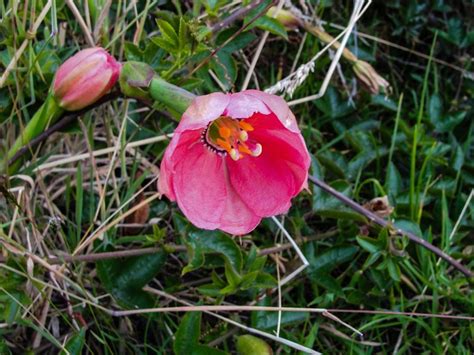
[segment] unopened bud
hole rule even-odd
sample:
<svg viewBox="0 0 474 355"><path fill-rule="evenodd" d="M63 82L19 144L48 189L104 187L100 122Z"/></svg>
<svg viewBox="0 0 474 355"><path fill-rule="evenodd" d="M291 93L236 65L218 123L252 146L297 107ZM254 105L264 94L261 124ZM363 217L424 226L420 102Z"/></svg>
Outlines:
<svg viewBox="0 0 474 355"><path fill-rule="evenodd" d="M98 100L111 89L118 79L121 67L121 64L118 62L102 48L96 47L82 50L64 62L59 68L56 74L53 85L53 95L59 106L68 111L73 111L82 109L92 104Z"/></svg>
<svg viewBox="0 0 474 355"><path fill-rule="evenodd" d="M390 91L390 86L389 82L379 75L376 71L370 64L366 62L361 60L357 60L353 66L353 70L357 77L363 85L365 87L373 94L378 94L381 92L388 94Z"/></svg>

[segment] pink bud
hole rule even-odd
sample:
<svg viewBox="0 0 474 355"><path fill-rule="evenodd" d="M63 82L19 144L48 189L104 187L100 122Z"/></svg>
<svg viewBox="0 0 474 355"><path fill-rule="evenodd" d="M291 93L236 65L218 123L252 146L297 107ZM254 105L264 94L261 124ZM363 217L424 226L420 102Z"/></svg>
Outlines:
<svg viewBox="0 0 474 355"><path fill-rule="evenodd" d="M119 76L121 64L117 61L102 48L97 47L82 50L70 58L60 66L56 74L53 86L53 93L59 104L59 106L66 110L71 111L79 110L92 104L98 100L113 87Z"/></svg>

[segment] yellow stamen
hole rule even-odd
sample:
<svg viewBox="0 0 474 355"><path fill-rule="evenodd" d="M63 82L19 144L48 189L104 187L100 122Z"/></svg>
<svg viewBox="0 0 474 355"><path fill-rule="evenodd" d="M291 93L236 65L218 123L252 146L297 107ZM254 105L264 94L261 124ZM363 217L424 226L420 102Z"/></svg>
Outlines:
<svg viewBox="0 0 474 355"><path fill-rule="evenodd" d="M240 131L239 137L242 142L244 142L248 140L248 133L246 131L242 130L243 131Z"/></svg>
<svg viewBox="0 0 474 355"><path fill-rule="evenodd" d="M232 148L231 144L228 141L218 138L216 139L216 143L228 152L232 149Z"/></svg>
<svg viewBox="0 0 474 355"><path fill-rule="evenodd" d="M235 149L231 149L229 152L230 157L235 161L239 160L240 156L239 152Z"/></svg>
<svg viewBox="0 0 474 355"><path fill-rule="evenodd" d="M251 155L253 155L253 152L244 144L240 144L238 148L240 152L245 153Z"/></svg>
<svg viewBox="0 0 474 355"><path fill-rule="evenodd" d="M254 130L253 126L248 123L243 121L239 121L238 123L241 128L246 131L252 131Z"/></svg>
<svg viewBox="0 0 474 355"><path fill-rule="evenodd" d="M243 120L238 120L225 116L221 116L210 124L203 138L212 150L219 152L225 151L235 162L247 156L258 157L262 152L262 146L250 138L248 133L254 130L253 126Z"/></svg>

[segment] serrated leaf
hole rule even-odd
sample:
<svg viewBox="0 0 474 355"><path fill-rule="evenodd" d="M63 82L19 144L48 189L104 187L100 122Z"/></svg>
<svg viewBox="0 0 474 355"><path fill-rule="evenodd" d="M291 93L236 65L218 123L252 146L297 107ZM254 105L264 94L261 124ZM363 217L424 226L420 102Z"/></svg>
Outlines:
<svg viewBox="0 0 474 355"><path fill-rule="evenodd" d="M161 34L163 37L165 39L175 46L176 47L180 46L179 45L179 39L177 34L175 30L172 25L168 22L162 19L157 19L156 22L159 27Z"/></svg>
<svg viewBox="0 0 474 355"><path fill-rule="evenodd" d="M172 54L176 53L178 49L177 45L164 38L160 37L153 37L151 40L151 41L164 50L169 53L173 53Z"/></svg>
<svg viewBox="0 0 474 355"><path fill-rule="evenodd" d="M179 38L178 43L179 41L179 51L182 52L186 50L191 44L191 38L190 38L188 30L187 25L183 17L180 17L179 28L179 33L178 31Z"/></svg>

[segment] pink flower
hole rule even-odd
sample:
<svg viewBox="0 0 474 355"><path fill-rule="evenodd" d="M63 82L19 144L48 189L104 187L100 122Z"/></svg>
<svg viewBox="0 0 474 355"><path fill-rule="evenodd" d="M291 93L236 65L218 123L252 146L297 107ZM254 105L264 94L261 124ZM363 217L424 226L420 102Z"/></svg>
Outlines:
<svg viewBox="0 0 474 355"><path fill-rule="evenodd" d="M285 101L279 97L255 90L248 90L234 94L215 93L195 98L184 114L164 155L161 166L161 174L158 185L159 192L176 202L186 216L194 225L204 229L220 229L229 233L238 235L250 232L257 226L262 218L280 214L287 212L291 204L291 199L295 196L306 186L310 161L310 157L294 116Z"/></svg>
<svg viewBox="0 0 474 355"><path fill-rule="evenodd" d="M66 110L71 111L79 110L92 104L98 100L113 87L119 76L121 64L117 61L102 48L96 47L82 50L64 62L59 68L56 74L53 86L53 93L59 104L59 106Z"/></svg>

